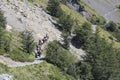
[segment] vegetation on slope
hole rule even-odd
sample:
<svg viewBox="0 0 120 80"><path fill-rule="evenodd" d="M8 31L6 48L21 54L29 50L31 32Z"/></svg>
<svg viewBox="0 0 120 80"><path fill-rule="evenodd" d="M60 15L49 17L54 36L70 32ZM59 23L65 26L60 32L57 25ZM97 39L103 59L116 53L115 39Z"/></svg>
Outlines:
<svg viewBox="0 0 120 80"><path fill-rule="evenodd" d="M32 33L28 31L28 33L31 33L29 34L25 33L25 35L23 35L22 36L19 32L17 36L14 31L12 32L8 32L4 29L6 29L6 23L7 25L6 20L6 19L3 14L1 10L0 12L0 54L4 55L5 56L10 57L14 60L25 62L23 61L33 61L34 59L33 54L30 54L31 53L33 52L34 48L35 45L33 45L34 43L33 36L32 38ZM24 51L23 48L23 44L24 46ZM20 34L22 37L21 39ZM28 52L29 54L27 54ZM28 51L25 51L26 50Z"/></svg>
<svg viewBox="0 0 120 80"><path fill-rule="evenodd" d="M51 64L45 62L37 65L36 65L21 67L13 68L9 68L6 66L0 63L0 73L5 74L5 73L8 74L13 75L14 80L76 80L74 78L68 75L63 72L57 67Z"/></svg>
<svg viewBox="0 0 120 80"><path fill-rule="evenodd" d="M98 30L99 32L94 34L90 33L92 32L91 27L89 23L84 23L84 22L88 22L88 21L76 12L73 10L72 10L65 5L60 3L60 9L63 13L69 17L70 14L70 17L68 21L66 18L66 17L61 19L62 20L65 22L61 22L60 21L60 26L64 28L63 29L64 33L66 33L68 29L69 33L70 36L71 34L71 28L73 25L69 24L73 21L71 19L75 20L77 24L74 27L78 26L77 27L78 30L75 37L77 38L76 41L78 40L79 43L82 44L84 50L86 50L86 55L84 56L82 61L78 61L67 49L64 49L63 45L56 41L50 42L47 47L45 52L46 54L46 61L52 64L49 64L45 62L41 64L37 65L28 66L15 68L10 68L10 69L3 65L1 65L2 71L1 69L1 73L8 73L15 76L15 80L40 80L38 79L45 80L81 80L119 80L120 78L120 56L119 52L120 53L119 49L114 48L115 43L109 43L104 39L102 38L108 38L109 41L113 40L115 41L114 37L110 35L110 34L99 27ZM22 52L26 53L26 51L19 50L21 51L23 51L19 53L22 54ZM21 57L18 59L27 58L25 57ZM13 52L18 53L20 52L13 51ZM59 20L60 20L60 18L58 16ZM83 23L85 24L83 25L82 25ZM105 34L106 32L107 34L107 35ZM52 15L55 16L57 15ZM76 15L77 13L77 17ZM69 26L69 30L68 28Z"/></svg>
<svg viewBox="0 0 120 80"><path fill-rule="evenodd" d="M83 5L85 10L89 13L90 13L92 17L91 16L90 22L92 22L94 24L101 25L105 24L106 21L105 21L104 17L103 17L93 9L88 6L88 5L83 2L83 0L78 0L80 4L82 4ZM88 18L88 20L89 20L89 19Z"/></svg>

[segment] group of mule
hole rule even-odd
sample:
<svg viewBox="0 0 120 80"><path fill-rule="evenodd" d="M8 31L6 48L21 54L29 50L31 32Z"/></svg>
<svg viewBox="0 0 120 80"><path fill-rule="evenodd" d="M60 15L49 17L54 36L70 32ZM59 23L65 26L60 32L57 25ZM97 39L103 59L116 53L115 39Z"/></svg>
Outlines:
<svg viewBox="0 0 120 80"><path fill-rule="evenodd" d="M36 44L35 56L36 58L40 57L42 53L42 48L41 50L42 45L46 43L48 41L49 37L46 33L46 37L45 35L44 38L38 41L37 46Z"/></svg>

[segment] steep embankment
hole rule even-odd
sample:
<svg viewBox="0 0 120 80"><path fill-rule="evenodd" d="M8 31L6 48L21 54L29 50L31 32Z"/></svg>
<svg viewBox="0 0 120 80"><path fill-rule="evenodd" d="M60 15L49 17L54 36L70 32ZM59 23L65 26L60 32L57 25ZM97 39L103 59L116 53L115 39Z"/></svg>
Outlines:
<svg viewBox="0 0 120 80"><path fill-rule="evenodd" d="M84 2L92 8L94 9L100 14L105 17L107 21L110 21L111 20L115 22L119 22L120 20L120 11L115 7L120 4L120 0L83 0Z"/></svg>
<svg viewBox="0 0 120 80"><path fill-rule="evenodd" d="M0 0L0 9L4 11L4 14L7 20L8 25L12 27L14 29L18 31L21 31L25 29L29 29L32 30L35 38L37 40L44 37L46 33L49 34L50 38L49 40L52 41L52 40L56 40L57 38L57 41L60 37L61 32L54 28L56 27L54 26L51 21L53 21L51 18L51 16L47 14L38 6L33 6L26 1L28 0L26 0L23 2L22 2L19 0L8 0L11 2L9 2L6 0Z"/></svg>

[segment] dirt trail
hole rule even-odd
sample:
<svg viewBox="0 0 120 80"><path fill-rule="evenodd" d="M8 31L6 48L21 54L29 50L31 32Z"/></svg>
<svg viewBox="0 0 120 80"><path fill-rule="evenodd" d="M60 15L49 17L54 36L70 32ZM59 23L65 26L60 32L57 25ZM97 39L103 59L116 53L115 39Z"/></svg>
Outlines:
<svg viewBox="0 0 120 80"><path fill-rule="evenodd" d="M43 56L42 54L40 58L38 58L33 62L18 62L11 59L7 57L5 57L1 55L0 56L0 62L8 66L9 67L16 67L25 66L29 65L38 64L44 61L43 60L39 60L45 57Z"/></svg>

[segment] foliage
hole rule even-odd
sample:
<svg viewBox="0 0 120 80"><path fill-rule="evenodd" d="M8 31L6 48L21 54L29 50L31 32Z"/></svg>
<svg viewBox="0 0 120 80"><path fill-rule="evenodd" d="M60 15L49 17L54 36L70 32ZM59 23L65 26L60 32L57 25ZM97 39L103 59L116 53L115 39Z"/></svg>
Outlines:
<svg viewBox="0 0 120 80"><path fill-rule="evenodd" d="M46 62L43 62L43 63L35 65L27 66L22 67L10 68L0 63L0 73L2 74L5 73L3 74L8 74L13 76L13 80L75 80L73 77L67 74L62 72L59 68L53 65Z"/></svg>
<svg viewBox="0 0 120 80"><path fill-rule="evenodd" d="M106 23L106 22L102 16L97 17L96 15L92 15L91 20L90 18L90 22L96 25L102 25Z"/></svg>
<svg viewBox="0 0 120 80"><path fill-rule="evenodd" d="M58 66L59 67L64 71L66 72L71 65L75 63L75 59L76 60L74 56L67 51L62 48L62 46L60 46L60 44L56 41L52 41L54 42L49 43L47 48L46 51L46 60L51 63Z"/></svg>
<svg viewBox="0 0 120 80"><path fill-rule="evenodd" d="M91 24L90 24L86 22L87 23L85 23L81 26L83 27L76 30L75 31L76 36L74 37L73 38L76 44L79 45L83 45L86 41L92 34L92 31Z"/></svg>
<svg viewBox="0 0 120 80"><path fill-rule="evenodd" d="M72 39L70 39L73 26L74 26L74 19L72 19L70 15L67 15L63 13L60 17L59 20L60 28L62 31L63 44L64 48L69 49L70 41Z"/></svg>
<svg viewBox="0 0 120 80"><path fill-rule="evenodd" d="M5 65L1 63L0 64L0 74L2 74L8 71L8 67Z"/></svg>
<svg viewBox="0 0 120 80"><path fill-rule="evenodd" d="M49 0L47 7L48 12L49 10L50 15L57 17L59 16L59 7L60 9L59 4L60 6L59 0Z"/></svg>
<svg viewBox="0 0 120 80"><path fill-rule="evenodd" d="M77 78L83 80L93 80L93 77L91 72L92 68L91 65L88 64L84 62L80 62L76 64L76 70Z"/></svg>
<svg viewBox="0 0 120 80"><path fill-rule="evenodd" d="M65 49L69 49L70 41L70 37L69 33L65 32L62 33L63 43L64 41L63 46Z"/></svg>
<svg viewBox="0 0 120 80"><path fill-rule="evenodd" d="M30 62L34 61L34 55L32 53L31 55L27 54L19 49L14 49L16 50L11 51L10 55L9 55L11 59L16 60L14 61L26 62Z"/></svg>
<svg viewBox="0 0 120 80"><path fill-rule="evenodd" d="M104 25L103 28L109 32L111 34L118 40L116 41L120 41L120 29L119 28L120 24L117 24L112 21L110 21L110 22Z"/></svg>
<svg viewBox="0 0 120 80"><path fill-rule="evenodd" d="M33 0L28 0L29 2L33 2Z"/></svg>
<svg viewBox="0 0 120 80"><path fill-rule="evenodd" d="M117 26L116 23L115 23L112 21L111 21L104 26L107 31L113 32L117 30Z"/></svg>
<svg viewBox="0 0 120 80"><path fill-rule="evenodd" d="M1 27L0 28L0 49L2 49L6 52L9 52L10 50L10 46L12 38L11 34L7 32Z"/></svg>
<svg viewBox="0 0 120 80"><path fill-rule="evenodd" d="M22 48L24 52L29 53L29 54L33 52L35 47L35 44L32 32L27 30L26 30L21 33L21 37L22 41L21 40L22 46Z"/></svg>
<svg viewBox="0 0 120 80"><path fill-rule="evenodd" d="M6 19L7 18L5 18L3 13L0 9L0 27L4 28L5 30L6 27L6 22L7 24Z"/></svg>
<svg viewBox="0 0 120 80"><path fill-rule="evenodd" d="M69 32L67 33L71 34L71 30L74 25L74 19L72 19L70 15L62 14L59 19L58 23L62 25L59 26L61 26L61 30L64 32Z"/></svg>
<svg viewBox="0 0 120 80"><path fill-rule="evenodd" d="M85 47L86 51L86 55L84 57L84 62L87 62L90 66L91 64L92 69L92 71L91 69L94 79L95 80L119 80L120 78L120 71L119 64L120 64L117 58L116 53L118 53L118 50L113 48L113 46L112 48L113 44L108 44L106 41L106 40L99 38L99 37L96 33L96 36L94 37L89 38L87 41L85 45L86 49Z"/></svg>

